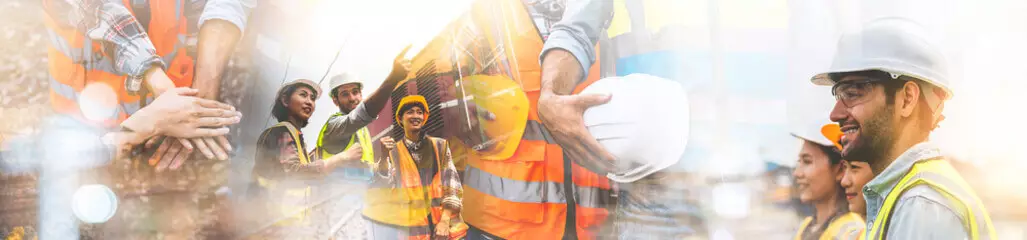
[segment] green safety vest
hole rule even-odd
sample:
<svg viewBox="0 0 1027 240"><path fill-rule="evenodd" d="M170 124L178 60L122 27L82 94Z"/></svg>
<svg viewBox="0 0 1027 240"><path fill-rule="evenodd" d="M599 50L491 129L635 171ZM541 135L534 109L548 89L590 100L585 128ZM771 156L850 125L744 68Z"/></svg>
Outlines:
<svg viewBox="0 0 1027 240"><path fill-rule="evenodd" d="M955 206L964 209L967 214L966 218L962 220L972 240L985 239L996 239L997 237L989 215L980 200L970 187L953 167L946 161L940 158L916 163L893 188L886 198L882 208L878 213L872 226L868 231L868 239L884 239L888 221L899 197L905 192L918 185L926 185L937 191L942 195L959 205Z"/></svg>
<svg viewBox="0 0 1027 240"><path fill-rule="evenodd" d="M348 148L358 141L363 149L363 154L361 158L362 162L369 164L373 163L373 151L371 139L368 129L365 127L360 129L354 134L355 138L351 136L349 141L343 149L338 152L330 152L323 147L323 138L327 129L328 124L326 123L321 130L318 137L317 146L323 159L326 159ZM345 116L341 113L335 113L329 118Z"/></svg>

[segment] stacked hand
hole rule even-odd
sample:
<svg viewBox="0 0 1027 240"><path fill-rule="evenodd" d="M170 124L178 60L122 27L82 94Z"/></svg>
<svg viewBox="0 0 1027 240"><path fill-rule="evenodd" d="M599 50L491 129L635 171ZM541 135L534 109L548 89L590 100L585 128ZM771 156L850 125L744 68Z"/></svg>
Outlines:
<svg viewBox="0 0 1027 240"><path fill-rule="evenodd" d="M238 123L241 119L241 114L230 105L197 97L198 90L187 88L175 88L167 91L156 98L153 103L141 109L122 124L149 139L146 143L146 148L152 148L157 142L161 144L156 153L149 160L149 164L156 165L158 172L168 168L177 169L192 152L197 147L207 158L227 159L226 150L231 152L231 147L224 135L228 134L229 130L227 126Z"/></svg>

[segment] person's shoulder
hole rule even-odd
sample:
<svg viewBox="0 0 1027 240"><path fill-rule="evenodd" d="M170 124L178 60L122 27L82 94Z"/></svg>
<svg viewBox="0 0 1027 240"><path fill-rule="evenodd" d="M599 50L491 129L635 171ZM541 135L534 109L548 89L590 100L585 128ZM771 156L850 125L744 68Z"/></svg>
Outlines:
<svg viewBox="0 0 1027 240"><path fill-rule="evenodd" d="M940 191L926 184L922 184L910 188L900 196L896 203L895 210L893 214L906 216L915 221L915 219L936 219L940 220L940 216L947 215L959 220L966 219L967 213L964 208L960 207L961 203L954 199L948 198Z"/></svg>

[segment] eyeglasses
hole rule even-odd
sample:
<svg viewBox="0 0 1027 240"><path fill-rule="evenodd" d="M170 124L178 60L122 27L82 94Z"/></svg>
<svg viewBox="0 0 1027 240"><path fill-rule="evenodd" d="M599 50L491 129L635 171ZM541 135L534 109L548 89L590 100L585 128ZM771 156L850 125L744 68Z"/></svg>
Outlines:
<svg viewBox="0 0 1027 240"><path fill-rule="evenodd" d="M831 91L833 96L835 96L836 100L842 102L847 107L852 107L864 103L870 99L868 96L872 90L873 84L883 81L883 79L875 78L867 78L865 79L855 80L838 83L833 86Z"/></svg>

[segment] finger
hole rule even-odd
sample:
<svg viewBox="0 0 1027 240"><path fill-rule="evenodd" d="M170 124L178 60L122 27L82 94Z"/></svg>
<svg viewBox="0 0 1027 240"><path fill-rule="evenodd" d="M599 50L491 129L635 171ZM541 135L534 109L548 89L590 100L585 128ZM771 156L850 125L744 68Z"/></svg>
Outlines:
<svg viewBox="0 0 1027 240"><path fill-rule="evenodd" d="M155 170L158 172L161 172L169 166L171 162L175 160L175 159L182 150L182 144L178 141L171 141L172 145L171 145L166 153L161 157L162 161L158 162Z"/></svg>
<svg viewBox="0 0 1027 240"><path fill-rule="evenodd" d="M219 117L228 118L237 117L241 117L241 113L232 110L221 108L213 108L201 107L192 112L192 116L197 117Z"/></svg>
<svg viewBox="0 0 1027 240"><path fill-rule="evenodd" d="M607 103L612 98L612 94L601 94L595 93L597 94L589 94L579 95L573 96L575 105L579 107L586 108Z"/></svg>
<svg viewBox="0 0 1027 240"><path fill-rule="evenodd" d="M199 90L197 89L184 87L182 88L177 88L173 89L178 95L185 96L197 96L199 92Z"/></svg>
<svg viewBox="0 0 1027 240"><path fill-rule="evenodd" d="M228 134L230 131L230 129L226 127L221 127L219 128L198 128L194 129L190 132L188 132L179 137L189 138L210 137L222 136Z"/></svg>
<svg viewBox="0 0 1027 240"><path fill-rule="evenodd" d="M226 152L232 152L233 150L233 148L231 144L227 138L222 133L222 135L214 137L221 146Z"/></svg>
<svg viewBox="0 0 1027 240"><path fill-rule="evenodd" d="M192 143L188 139L184 139L180 138L179 141L183 147L167 166L172 170L176 170L187 160L191 157L193 152L195 148Z"/></svg>
<svg viewBox="0 0 1027 240"><path fill-rule="evenodd" d="M150 166L155 166L156 164L160 162L160 161L167 152L172 145L173 145L174 141L163 141L160 145L157 150L151 157L148 162Z"/></svg>
<svg viewBox="0 0 1027 240"><path fill-rule="evenodd" d="M163 136L156 136L158 137L153 137L147 140L144 144L144 148L147 149L152 149L152 147L156 144L161 143L164 138Z"/></svg>
<svg viewBox="0 0 1027 240"><path fill-rule="evenodd" d="M412 45L413 44L409 44L397 55L396 59L404 59L409 49L411 49Z"/></svg>
<svg viewBox="0 0 1027 240"><path fill-rule="evenodd" d="M206 128L219 127L223 127L239 123L241 119L236 117L211 116L213 117L202 117L195 119L195 127Z"/></svg>
<svg viewBox="0 0 1027 240"><path fill-rule="evenodd" d="M209 108L216 108L230 110L234 110L234 108L230 105L220 102L212 100L207 99L197 98L196 100L195 98L195 103L202 107Z"/></svg>
<svg viewBox="0 0 1027 240"><path fill-rule="evenodd" d="M211 137L206 137L201 139L205 142L211 147L211 149L217 158L217 159L222 160L226 160L227 158L227 154L223 148L223 146L221 146Z"/></svg>
<svg viewBox="0 0 1027 240"><path fill-rule="evenodd" d="M208 159L214 159L215 157L214 153L212 152L210 147L208 145L203 139L204 138L194 138L190 139L200 152Z"/></svg>

